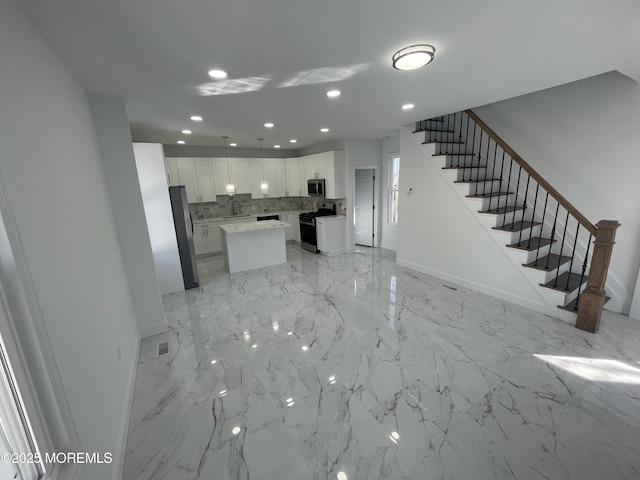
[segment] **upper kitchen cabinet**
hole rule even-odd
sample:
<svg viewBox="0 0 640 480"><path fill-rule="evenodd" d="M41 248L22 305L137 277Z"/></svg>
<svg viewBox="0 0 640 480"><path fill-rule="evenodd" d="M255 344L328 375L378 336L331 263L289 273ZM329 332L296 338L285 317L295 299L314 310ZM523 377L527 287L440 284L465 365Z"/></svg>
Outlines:
<svg viewBox="0 0 640 480"><path fill-rule="evenodd" d="M165 158L164 163L165 161L165 169L167 180L168 186L173 186L180 185L179 175L178 170L177 158L169 157L171 158Z"/></svg>
<svg viewBox="0 0 640 480"><path fill-rule="evenodd" d="M287 183L285 192L286 196L297 197L306 196L306 179L303 179L302 168L302 161L298 158L285 158L286 179Z"/></svg>
<svg viewBox="0 0 640 480"><path fill-rule="evenodd" d="M300 158L303 178L303 196L307 196L307 180L318 178L325 179L326 197L330 199L346 198L345 173L345 161L344 152L340 151L329 151Z"/></svg>
<svg viewBox="0 0 640 480"><path fill-rule="evenodd" d="M264 177L262 167L263 163L261 159L249 159L249 167L251 183L251 194L253 199L264 198L261 188L261 183L263 179L267 181L268 185L268 198L285 197L286 182L285 159L281 158L264 158Z"/></svg>
<svg viewBox="0 0 640 480"><path fill-rule="evenodd" d="M216 194L212 171L212 163L210 158L189 158L181 157L176 159L180 184L185 185L186 189L188 203L211 202L216 201Z"/></svg>
<svg viewBox="0 0 640 480"><path fill-rule="evenodd" d="M325 153L325 160L326 198L333 199L346 198L346 184L345 157L343 151L330 151Z"/></svg>
<svg viewBox="0 0 640 480"><path fill-rule="evenodd" d="M230 158L229 163L231 171L231 176L236 189L236 194L246 194L251 193L251 185L249 169L249 159L245 158ZM226 186L229 182L229 168L226 158L213 158L212 161L213 174L216 192L221 195L226 193Z"/></svg>

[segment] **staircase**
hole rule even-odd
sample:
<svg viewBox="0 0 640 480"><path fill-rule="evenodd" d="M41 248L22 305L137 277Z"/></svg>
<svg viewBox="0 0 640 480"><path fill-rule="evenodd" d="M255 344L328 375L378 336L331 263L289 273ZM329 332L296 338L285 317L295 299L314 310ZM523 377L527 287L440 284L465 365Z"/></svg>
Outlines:
<svg viewBox="0 0 640 480"><path fill-rule="evenodd" d="M465 188L466 202L472 202L482 222L486 222L502 242L507 253L521 263L528 279L536 285L545 301L563 310L557 315L564 319L574 317L577 328L593 332L597 331L602 309L607 300L604 288L616 230L619 225L617 221L603 220L594 225L544 179L477 116L470 110L416 122L414 133L424 134L424 144L434 144L436 157L442 161L443 175L459 188Z"/></svg>

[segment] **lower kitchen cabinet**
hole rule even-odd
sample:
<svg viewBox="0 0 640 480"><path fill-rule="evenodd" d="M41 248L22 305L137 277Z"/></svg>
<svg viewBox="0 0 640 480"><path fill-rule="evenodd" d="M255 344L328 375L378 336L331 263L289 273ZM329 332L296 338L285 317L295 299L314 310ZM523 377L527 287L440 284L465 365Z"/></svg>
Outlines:
<svg viewBox="0 0 640 480"><path fill-rule="evenodd" d="M256 221L256 217L241 217L243 218L232 219L215 222L205 223L199 223L194 225L194 230L193 234L194 242L194 247L196 255L202 255L222 252L222 239L220 229L220 225L225 225L239 223L244 223Z"/></svg>
<svg viewBox="0 0 640 480"><path fill-rule="evenodd" d="M316 217L317 248L321 253L329 256L341 254L346 252L346 216L327 216L325 217Z"/></svg>
<svg viewBox="0 0 640 480"><path fill-rule="evenodd" d="M285 235L287 241L292 240L299 244L301 239L300 237L300 233L299 218L298 214L286 214L281 216L283 221L291 226L285 228Z"/></svg>

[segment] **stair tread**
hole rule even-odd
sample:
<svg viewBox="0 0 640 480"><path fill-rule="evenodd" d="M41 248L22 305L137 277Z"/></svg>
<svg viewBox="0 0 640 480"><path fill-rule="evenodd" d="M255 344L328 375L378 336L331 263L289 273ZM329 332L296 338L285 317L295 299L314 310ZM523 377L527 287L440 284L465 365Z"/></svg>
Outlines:
<svg viewBox="0 0 640 480"><path fill-rule="evenodd" d="M514 194L513 192L486 192L488 193L481 194L467 195L466 198L491 198L499 196L506 196Z"/></svg>
<svg viewBox="0 0 640 480"><path fill-rule="evenodd" d="M485 169L487 168L486 164L485 166L477 166L457 167L442 167L443 170L462 170L481 169Z"/></svg>
<svg viewBox="0 0 640 480"><path fill-rule="evenodd" d="M567 304L563 306L558 304L558 308L575 313L577 314L577 310L576 306L579 299L579 297L576 297L576 298ZM608 303L608 301L612 298L607 296L605 300L604 304Z"/></svg>
<svg viewBox="0 0 640 480"><path fill-rule="evenodd" d="M494 227L491 229L503 231L515 232L527 229L541 224L540 222L524 221L518 221L512 223L506 224L498 227Z"/></svg>
<svg viewBox="0 0 640 480"><path fill-rule="evenodd" d="M507 206L505 207L501 207L488 210L483 210L478 212L478 213L485 214L501 214L521 210L525 207L521 206Z"/></svg>
<svg viewBox="0 0 640 480"><path fill-rule="evenodd" d="M477 154L471 153L458 153L444 152L440 152L442 153L436 153L431 155L434 156L443 156L447 155L464 156L474 156Z"/></svg>
<svg viewBox="0 0 640 480"><path fill-rule="evenodd" d="M442 144L451 144L460 145L465 143L466 142L456 141L449 141L437 140L434 140L430 141L425 141L421 143L424 144L433 144L437 143Z"/></svg>
<svg viewBox="0 0 640 480"><path fill-rule="evenodd" d="M545 284L540 284L541 286L555 290L563 292L571 292L577 289L581 284L586 284L589 275L585 274L582 278L582 282L580 283L581 275L576 273L570 272L566 272L558 276L557 282L555 278L549 282ZM567 286L567 279L569 279L568 288L564 288Z"/></svg>
<svg viewBox="0 0 640 480"><path fill-rule="evenodd" d="M562 265L571 261L571 257L565 256L560 257L560 255L554 254L550 254L528 264L522 264L526 267L544 271L551 271L555 269L560 265Z"/></svg>
<svg viewBox="0 0 640 480"><path fill-rule="evenodd" d="M528 239L508 245L506 247L514 248L522 250L531 251L538 249L551 244L551 238L531 237L533 238ZM553 241L555 244L556 240Z"/></svg>
<svg viewBox="0 0 640 480"><path fill-rule="evenodd" d="M443 133L455 133L454 131L450 130L440 130L428 129L424 129L419 131L417 131L413 133L422 132L426 132Z"/></svg>
<svg viewBox="0 0 640 480"><path fill-rule="evenodd" d="M469 184L480 183L496 181L500 181L503 179L497 178L491 178L493 179L475 180L457 180L453 182L456 183L464 183ZM457 168L461 168L463 167L459 167Z"/></svg>

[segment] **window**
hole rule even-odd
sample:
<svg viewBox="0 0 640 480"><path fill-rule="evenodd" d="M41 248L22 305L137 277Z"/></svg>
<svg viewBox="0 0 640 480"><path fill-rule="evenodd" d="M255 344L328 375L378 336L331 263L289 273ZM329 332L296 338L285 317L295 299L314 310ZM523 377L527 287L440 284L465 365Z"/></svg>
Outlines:
<svg viewBox="0 0 640 480"><path fill-rule="evenodd" d="M398 212L399 180L400 158L399 156L392 156L390 159L390 170L389 201L388 209L389 215L388 222L395 224L398 222Z"/></svg>

